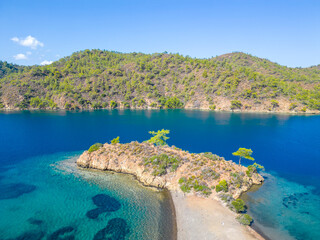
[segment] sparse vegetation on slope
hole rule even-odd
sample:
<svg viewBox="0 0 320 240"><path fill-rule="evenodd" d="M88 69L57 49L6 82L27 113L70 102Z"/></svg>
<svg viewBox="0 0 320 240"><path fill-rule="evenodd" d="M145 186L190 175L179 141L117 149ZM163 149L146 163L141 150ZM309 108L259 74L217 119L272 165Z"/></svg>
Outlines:
<svg viewBox="0 0 320 240"><path fill-rule="evenodd" d="M196 108L216 110L265 111L288 111L307 112L320 110L320 67L300 68L288 68L266 60L242 53L232 53L209 59L199 59L173 54L163 53L151 54L133 53L127 54L115 52L96 50L85 50L73 54L49 65L26 67L0 62L0 105L7 109L75 109L124 108Z"/></svg>

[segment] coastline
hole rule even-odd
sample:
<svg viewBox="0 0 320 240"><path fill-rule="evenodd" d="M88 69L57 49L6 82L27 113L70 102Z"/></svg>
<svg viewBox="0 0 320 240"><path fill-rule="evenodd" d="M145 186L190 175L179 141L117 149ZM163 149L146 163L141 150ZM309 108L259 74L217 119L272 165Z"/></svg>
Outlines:
<svg viewBox="0 0 320 240"><path fill-rule="evenodd" d="M91 150L95 145L81 155L77 160L78 167L88 169L95 169L105 171L109 171L133 175L141 184L147 187L153 187L157 189L162 189L170 194L172 199L171 212L169 211L170 207L165 207L161 210L166 210L166 221L176 219L169 224L172 228L172 239L184 240L203 239L250 239L264 239L252 229L242 225L236 220L237 214L233 212L229 209L218 199L217 192L202 186L215 186L225 179L224 181L229 181L229 186L225 192L229 193L231 198L237 199L241 193L250 189L253 184L260 184L264 181L263 177L256 172L249 176L245 176L245 184L240 187L234 186L231 177L230 171L238 172L247 170L247 168L234 163L211 153L204 153L196 154L185 151L174 146L155 146L154 144L146 142L140 143L135 141L123 144L118 143L112 144L105 143L93 151ZM151 166L147 161L155 157L164 156L173 158L179 164L175 170L171 170L165 171L165 175L153 174L157 168ZM197 189L186 191L192 193L184 194L181 187L181 179L185 179L189 176L191 176L188 181L195 181L187 184L194 184L199 182L203 189L209 189L207 194ZM163 229L160 223L159 230ZM209 168L209 173L205 173Z"/></svg>
<svg viewBox="0 0 320 240"><path fill-rule="evenodd" d="M204 198L193 195L185 195L181 192L177 191L170 191L174 203L177 226L177 240L189 240L198 239L215 240L219 239L224 240L254 240L252 239L261 240L265 240L262 236L252 228L247 226L241 225L235 218L236 214L229 210L218 201L211 198Z"/></svg>
<svg viewBox="0 0 320 240"><path fill-rule="evenodd" d="M306 112L288 111L277 111L255 110L229 110L225 109L217 110L211 110L207 108L191 108L193 107L175 109L171 109L149 108L123 108L119 107L114 109L110 108L103 108L97 109L91 108L79 109L75 109L73 110L60 108L58 109L45 109L31 108L27 109L9 108L4 108L0 109L0 113L12 112L31 111L40 111L57 112L61 111L68 112L66 111L75 112L89 111L110 110L117 110L121 111L126 110L144 110L151 111L158 110L156 111L163 110L179 110L200 111L210 112L225 113L243 113L264 114L275 114L284 115L301 116L305 116L320 115L320 111L310 111Z"/></svg>
<svg viewBox="0 0 320 240"><path fill-rule="evenodd" d="M161 216L165 222L163 221L159 221L164 225L172 225L171 232L166 232L168 231L168 227L164 227L160 226L161 231L165 233L162 235L165 235L167 240L178 240L178 233L177 218L176 213L175 206L172 195L170 191L166 189L162 190L162 192L164 195L166 199L165 203L161 204Z"/></svg>
<svg viewBox="0 0 320 240"><path fill-rule="evenodd" d="M233 212L216 199L202 197L192 194L185 194L179 190L170 190L166 188L161 188L146 184L139 179L135 174L123 172L119 172L110 170L103 170L78 167L83 170L92 170L104 172L108 174L118 174L131 175L134 181L136 181L143 187L153 189L156 191L161 191L164 195L166 199L161 205L162 218L166 220L165 225L172 224L171 232L167 232L168 228L164 226L159 226L160 231L165 235L167 240L192 240L196 239L213 240L270 240L260 229L254 226L245 226L240 224L236 219L237 214ZM171 220L171 223L166 222Z"/></svg>

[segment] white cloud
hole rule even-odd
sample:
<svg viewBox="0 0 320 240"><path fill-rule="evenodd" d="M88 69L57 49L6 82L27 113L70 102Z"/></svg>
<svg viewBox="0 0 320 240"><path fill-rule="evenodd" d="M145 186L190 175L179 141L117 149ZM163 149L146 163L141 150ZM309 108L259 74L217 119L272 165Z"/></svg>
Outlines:
<svg viewBox="0 0 320 240"><path fill-rule="evenodd" d="M38 46L43 47L44 45L43 43L39 41L35 38L30 35L23 39L23 38L18 39L20 38L16 37L14 37L11 39L13 42L17 42L18 44L26 47L30 47L32 49L36 49Z"/></svg>
<svg viewBox="0 0 320 240"><path fill-rule="evenodd" d="M45 60L41 62L40 65L48 65L54 62L52 61Z"/></svg>
<svg viewBox="0 0 320 240"><path fill-rule="evenodd" d="M19 42L19 39L17 37L13 37L11 40L15 42Z"/></svg>
<svg viewBox="0 0 320 240"><path fill-rule="evenodd" d="M27 56L24 54L21 53L14 56L15 61L16 60L23 60L27 59Z"/></svg>

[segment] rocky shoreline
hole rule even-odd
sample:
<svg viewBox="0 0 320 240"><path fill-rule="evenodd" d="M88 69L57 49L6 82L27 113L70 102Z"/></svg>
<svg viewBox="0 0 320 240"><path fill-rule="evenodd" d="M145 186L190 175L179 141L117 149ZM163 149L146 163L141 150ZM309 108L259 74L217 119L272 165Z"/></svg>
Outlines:
<svg viewBox="0 0 320 240"><path fill-rule="evenodd" d="M184 196L186 200L193 196L201 202L201 199L207 199L212 205L227 206L221 199L226 197L236 199L244 192L248 191L254 184L261 184L264 180L262 176L256 172L249 175L243 174L249 169L243 166L240 166L231 161L227 161L223 158L211 153L205 153L195 154L184 151L174 146L156 146L147 142L133 142L124 144L117 143L113 144L104 144L94 151L86 151L77 159L77 165L82 168L90 168L105 171L111 171L120 173L131 174L140 182L146 186L169 190L173 199L173 203L177 201L174 195ZM228 191L215 191L215 186L219 185L222 179L228 183ZM186 229L177 218L178 239L182 239L181 234L181 229ZM236 214L225 208L234 221L231 225L240 225L235 219ZM161 158L167 159L166 166L160 169L157 166L162 164ZM178 207L175 212L181 217L185 209ZM244 226L236 227L241 229L247 233L248 229ZM251 239L263 239L260 235ZM191 183L186 188L186 182ZM241 175L242 181L238 180ZM156 162L155 166L151 162ZM224 236L222 232L220 236ZM186 180L183 183L182 179ZM250 228L252 232L256 233Z"/></svg>
<svg viewBox="0 0 320 240"><path fill-rule="evenodd" d="M114 144L110 144L106 143L97 150L93 152L86 151L81 155L77 161L78 166L84 168L91 168L105 171L106 170L122 173L133 174L143 185L159 188L165 188L171 191L181 191L179 184L179 179L191 177L201 182L202 186L210 187L215 186L223 179L230 183L227 193L231 194L234 198L238 198L242 193L248 191L253 184L261 184L264 178L259 174L255 172L250 177L246 175L243 176L244 182L241 184L237 182L235 187L232 183L232 174L244 173L248 170L245 166L240 166L231 161L227 161L223 158L211 153L205 153L195 154L184 151L174 146L156 146L146 142L140 143L135 141L130 143L122 144L118 143ZM176 171L167 168L165 174L154 174L156 165L152 166L146 161L155 156L159 156L163 154L176 159L179 161ZM196 194L201 195L201 191L192 191ZM217 195L216 191L211 191L212 195Z"/></svg>
<svg viewBox="0 0 320 240"><path fill-rule="evenodd" d="M237 113L246 113L269 114L277 114L300 115L319 115L320 111L314 110L307 110L306 112L300 111L292 111L284 109L274 109L270 110L262 109L257 110L249 109L238 109L232 110L225 108L227 109L218 109L212 110L207 107L199 107L201 108L196 107L188 106L189 107L181 108L181 110L195 110L213 112ZM44 109L34 108L22 109L14 107L3 107L5 108L0 108L0 111L7 112L24 111L22 110L31 111L83 111L106 110L114 110L111 108L101 108L97 109L91 108L76 109L72 109L58 108L59 109L43 108ZM115 109L120 110L167 110L165 109L155 108L149 107L145 108L137 107L123 108L125 107L120 107Z"/></svg>

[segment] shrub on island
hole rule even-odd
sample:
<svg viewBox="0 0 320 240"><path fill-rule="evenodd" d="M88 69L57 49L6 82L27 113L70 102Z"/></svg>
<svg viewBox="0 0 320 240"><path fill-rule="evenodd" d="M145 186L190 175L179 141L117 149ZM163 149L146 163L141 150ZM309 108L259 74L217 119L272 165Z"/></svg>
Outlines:
<svg viewBox="0 0 320 240"><path fill-rule="evenodd" d="M249 165L247 168L246 174L248 177L252 177L253 174L259 172L256 170L260 169L258 170L263 170L264 172L264 167L262 165L255 163L253 165Z"/></svg>
<svg viewBox="0 0 320 240"><path fill-rule="evenodd" d="M100 143L95 143L95 144L91 146L88 150L89 153L93 152L99 149L104 145Z"/></svg>
<svg viewBox="0 0 320 240"><path fill-rule="evenodd" d="M245 212L246 208L245 202L241 199L237 199L233 201L232 202L231 204L232 206L235 211L236 212L238 213Z"/></svg>
<svg viewBox="0 0 320 240"><path fill-rule="evenodd" d="M217 186L216 184L216 192L222 192L220 191L227 192L228 190L228 184L226 180L221 180Z"/></svg>
<svg viewBox="0 0 320 240"><path fill-rule="evenodd" d="M183 192L188 193L193 189L196 192L201 194L205 196L208 196L212 194L212 192L210 188L204 183L199 183L199 180L194 176L193 176L189 178L184 177L180 178L179 181L180 188Z"/></svg>
<svg viewBox="0 0 320 240"><path fill-rule="evenodd" d="M156 176L160 176L166 174L169 169L172 172L176 171L177 167L178 168L181 161L181 160L175 157L169 156L165 154L159 154L161 155L156 155L149 158L144 159L144 165L147 166L151 166L153 169L152 175Z"/></svg>
<svg viewBox="0 0 320 240"><path fill-rule="evenodd" d="M113 144L113 145L121 142L119 140L120 137L119 136L111 140L111 144Z"/></svg>
<svg viewBox="0 0 320 240"><path fill-rule="evenodd" d="M249 226L252 224L253 220L251 216L247 214L241 214L236 217L236 218L240 224L246 225Z"/></svg>

